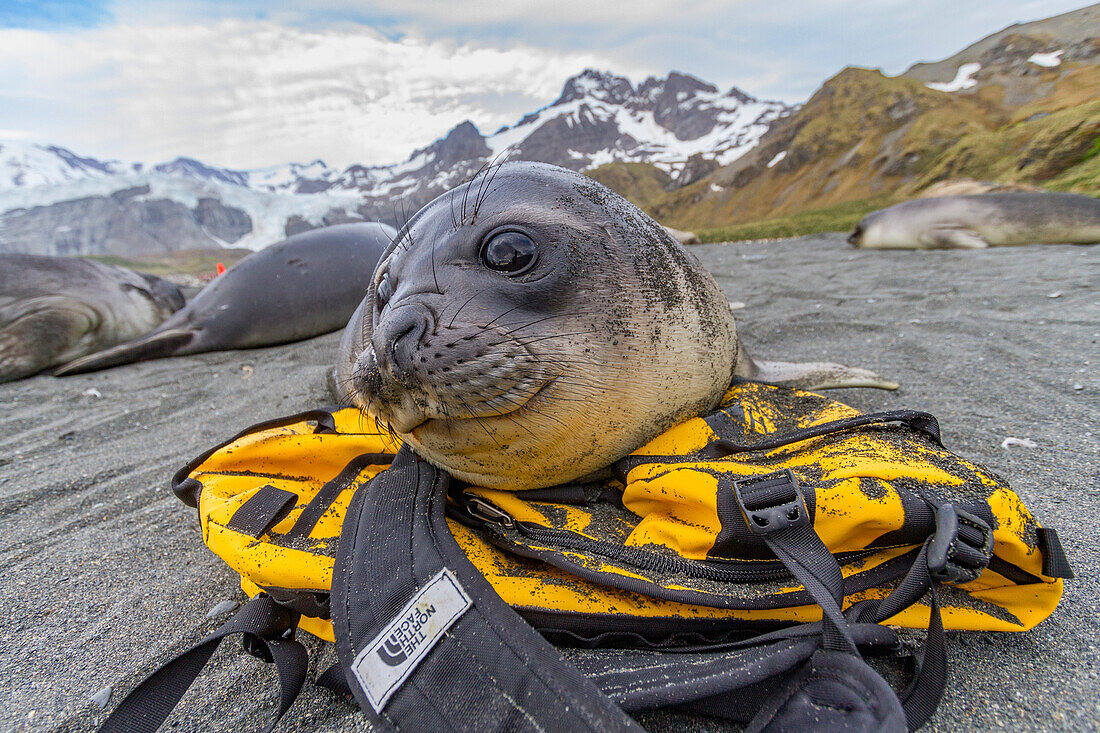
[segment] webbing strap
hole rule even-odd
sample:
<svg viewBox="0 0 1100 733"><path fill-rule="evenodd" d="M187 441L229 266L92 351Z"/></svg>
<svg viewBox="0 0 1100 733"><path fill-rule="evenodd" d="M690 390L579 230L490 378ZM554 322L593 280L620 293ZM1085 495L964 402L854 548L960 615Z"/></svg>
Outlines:
<svg viewBox="0 0 1100 733"><path fill-rule="evenodd" d="M245 534L257 539L266 533L286 515L294 506L298 498L297 494L267 484L261 487L235 511L226 525L228 529Z"/></svg>
<svg viewBox="0 0 1100 733"><path fill-rule="evenodd" d="M917 730L929 720L936 710L945 690L948 671L945 639L939 605L927 560L930 538L922 548L906 577L886 598L862 601L848 610L848 614L858 623L881 623L919 601L926 593L930 594L930 621L923 653L914 677L905 691L900 697L910 732Z"/></svg>
<svg viewBox="0 0 1100 733"><path fill-rule="evenodd" d="M843 597L843 578L839 565L810 524L778 531L764 537L769 547L823 609L823 647L829 650L844 651L858 656L857 650L841 608Z"/></svg>
<svg viewBox="0 0 1100 733"><path fill-rule="evenodd" d="M1043 558L1042 573L1048 577L1068 579L1074 578L1074 573L1060 542L1057 532L1051 528L1039 527L1036 531L1038 543Z"/></svg>
<svg viewBox="0 0 1100 733"><path fill-rule="evenodd" d="M799 482L789 469L734 481L734 492L745 521L753 532L761 538L823 610L821 648L785 686L772 691L746 730L752 733L819 729L823 730L902 731L906 729L907 715L895 692L859 655L848 618L843 614L844 582L839 564L812 526ZM926 548L916 561L924 564L924 575L930 579Z"/></svg>
<svg viewBox="0 0 1100 733"><path fill-rule="evenodd" d="M448 531L444 511L449 476L416 457L406 446L388 469L357 490L347 513L334 568L331 608L338 655L351 691L373 726L386 731L639 731L638 726L511 609L470 562Z"/></svg>
<svg viewBox="0 0 1100 733"><path fill-rule="evenodd" d="M280 692L279 708L264 733L271 732L298 696L307 674L308 658L305 648L298 642L281 636L297 624L297 615L280 606L264 595L258 595L241 608L229 621L194 646L163 665L148 676L118 705L99 729L98 733L154 733L163 723L198 676L225 636L240 632L259 644L276 666L279 678Z"/></svg>
<svg viewBox="0 0 1100 733"><path fill-rule="evenodd" d="M844 595L844 579L838 562L813 528L799 482L791 471L786 469L761 476L751 477L734 482L734 493L745 522L760 538L822 608L824 624L823 631L824 648L859 655L842 611Z"/></svg>
<svg viewBox="0 0 1100 733"><path fill-rule="evenodd" d="M384 454L368 453L360 455L353 459L333 478L320 489L304 508L286 536L286 540L291 541L309 536L318 522L344 490L348 488L368 465L389 465L393 459L393 454Z"/></svg>

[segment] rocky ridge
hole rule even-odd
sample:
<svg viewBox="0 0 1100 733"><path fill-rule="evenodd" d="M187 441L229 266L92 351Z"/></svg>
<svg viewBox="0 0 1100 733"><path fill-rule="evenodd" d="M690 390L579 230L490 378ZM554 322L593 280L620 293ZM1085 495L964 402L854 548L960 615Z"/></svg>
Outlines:
<svg viewBox="0 0 1100 733"><path fill-rule="evenodd" d="M636 87L625 77L589 69L566 81L557 100L486 137L470 122L461 123L399 164L383 166L353 165L338 171L319 160L249 171L220 168L186 157L151 166L81 156L58 146L0 142L0 250L50 254L136 254L229 245L258 248L308 228L362 219L377 219L394 223L495 160L516 159L544 161L576 170L588 170L614 161L653 164L668 174L668 188L684 185L751 150L773 122L790 114L793 108L778 102L760 101L734 87L726 92L688 75L672 71L666 79L648 78Z"/></svg>

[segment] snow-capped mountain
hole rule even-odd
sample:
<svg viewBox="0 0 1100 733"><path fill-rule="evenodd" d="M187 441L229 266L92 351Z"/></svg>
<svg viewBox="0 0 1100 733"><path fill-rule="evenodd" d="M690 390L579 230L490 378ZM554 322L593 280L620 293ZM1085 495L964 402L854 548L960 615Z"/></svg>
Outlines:
<svg viewBox="0 0 1100 733"><path fill-rule="evenodd" d="M295 232L322 225L365 218L393 221L401 211L408 213L461 182L494 159L536 160L584 171L613 161L644 162L663 168L682 184L749 152L774 121L790 114L793 108L778 102L759 101L735 87L724 93L712 85L676 71L664 79L649 78L635 87L626 77L588 70L566 81L558 100L485 137L471 122L462 123L400 164L377 166L352 165L340 172L319 160L246 171L221 168L183 157L153 166L80 156L60 146L0 141L0 250L54 254L124 254L226 245L261 248Z"/></svg>
<svg viewBox="0 0 1100 733"><path fill-rule="evenodd" d="M89 157L83 157L59 146L0 141L0 192L11 189L61 185L70 182L110 176L131 172L130 167L117 160L100 160Z"/></svg>

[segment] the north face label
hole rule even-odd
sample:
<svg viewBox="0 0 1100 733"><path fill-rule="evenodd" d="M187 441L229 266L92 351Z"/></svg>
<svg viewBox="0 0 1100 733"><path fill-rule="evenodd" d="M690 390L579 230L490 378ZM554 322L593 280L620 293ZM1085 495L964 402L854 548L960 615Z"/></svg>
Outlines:
<svg viewBox="0 0 1100 733"><path fill-rule="evenodd" d="M378 657L389 666L398 666L405 661L426 641L426 636L423 630L428 621L437 613L436 605L432 604L422 604L412 608L402 620L400 624L383 643L377 651Z"/></svg>
<svg viewBox="0 0 1100 733"><path fill-rule="evenodd" d="M375 711L380 712L388 700L399 688L446 631L472 604L469 598L449 570L444 569L422 588L382 631L357 655L352 670Z"/></svg>

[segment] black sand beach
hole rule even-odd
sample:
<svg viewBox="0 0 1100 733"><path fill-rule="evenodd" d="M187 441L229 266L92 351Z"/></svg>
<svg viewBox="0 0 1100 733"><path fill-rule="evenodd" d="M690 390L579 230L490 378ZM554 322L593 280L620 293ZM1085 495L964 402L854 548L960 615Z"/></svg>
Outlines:
<svg viewBox="0 0 1100 733"><path fill-rule="evenodd" d="M940 419L947 447L1006 476L1042 524L1056 528L1077 573L1054 616L1023 634L961 633L949 635L951 675L946 696L928 730L1093 730L1100 726L1100 384L1100 250L1095 246L1033 246L977 251L890 252L852 250L839 234L786 241L693 247L735 303L742 337L753 355L767 359L840 361L873 369L902 383L899 391L843 390L832 395L863 410L910 408L930 411ZM46 376L0 386L0 731L92 730L106 715L92 696L111 686L110 710L147 671L218 626L225 616L206 616L220 601L243 599L233 573L201 544L194 514L166 488L171 474L190 458L249 424L329 402L323 378L334 357L338 333L283 347L154 361L61 380ZM173 718L178 731L261 730L276 699L275 674L229 640ZM367 730L352 705L309 683L278 731ZM708 719L661 715L643 718L643 724L658 730L725 730ZM1001 445L1007 437L1031 440L1035 447ZM315 664L323 668L333 657L330 647Z"/></svg>

